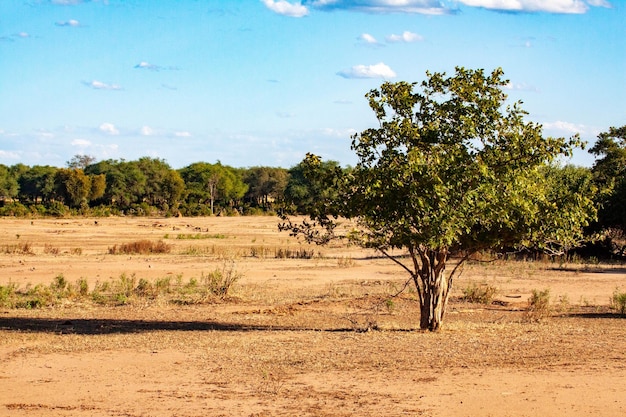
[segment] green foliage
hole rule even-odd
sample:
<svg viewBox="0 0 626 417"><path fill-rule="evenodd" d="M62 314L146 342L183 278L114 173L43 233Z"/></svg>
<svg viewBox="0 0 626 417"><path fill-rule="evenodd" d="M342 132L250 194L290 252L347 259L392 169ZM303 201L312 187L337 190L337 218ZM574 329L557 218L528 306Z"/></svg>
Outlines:
<svg viewBox="0 0 626 417"><path fill-rule="evenodd" d="M604 132L599 135L597 141L590 151L596 158L592 169L594 177L600 192L596 196L596 202L599 207L598 229L618 229L626 232L626 125L619 128L611 127L608 132Z"/></svg>
<svg viewBox="0 0 626 417"><path fill-rule="evenodd" d="M613 294L611 301L611 307L615 309L620 312L621 316L626 314L626 292L622 292L621 293L619 289L616 289Z"/></svg>
<svg viewBox="0 0 626 417"><path fill-rule="evenodd" d="M247 190L247 186L243 181L239 172L230 167L222 165L221 163L212 164L201 162L189 165L179 171L179 172L186 185L187 201L188 207L194 210L202 210L198 207L194 208L193 203L205 205L209 205L210 210L208 214L214 214L216 205L224 209L242 199Z"/></svg>
<svg viewBox="0 0 626 417"><path fill-rule="evenodd" d="M409 273L420 298L422 329L438 330L441 325L452 282L458 266L446 277L444 273L449 254L455 252L462 255L460 265L472 252L509 246L548 247L559 250L576 244L593 215L592 203L589 195L577 195L562 202L562 194L554 190L554 178L559 176L548 169L559 157L571 155L572 149L582 144L577 136L570 139L543 137L541 125L526 121L527 114L518 103L508 104L503 89L508 83L500 68L487 75L483 70L458 69L450 78L444 73L427 73L427 79L421 83L386 83L366 95L378 121L378 127L367 129L353 136L352 147L358 158L358 164L350 171L333 170L331 174L324 174L320 157L308 154L301 166L305 177L321 182L323 189L336 189L334 196L320 195L307 210L312 220L293 225L286 217L280 227L318 243L327 243L337 236L337 218L346 217L356 220L357 227L348 235L353 242L365 247L376 248ZM406 249L410 256L410 262L388 255L393 248ZM576 190L578 176L572 173L570 186Z"/></svg>
<svg viewBox="0 0 626 417"><path fill-rule="evenodd" d="M539 321L549 316L551 312L550 299L550 289L545 289L540 291L535 289L533 289L530 297L528 301L527 318L532 321Z"/></svg>
<svg viewBox="0 0 626 417"><path fill-rule="evenodd" d="M269 209L274 202L280 202L284 199L284 194L290 175L286 169L269 167L254 167L246 170L244 174L244 181L248 186L248 190L245 195L245 199L253 203L253 205Z"/></svg>
<svg viewBox="0 0 626 417"><path fill-rule="evenodd" d="M463 295L462 300L472 303L491 304L497 292L497 288L486 283L478 284L472 282L466 287L462 289Z"/></svg>

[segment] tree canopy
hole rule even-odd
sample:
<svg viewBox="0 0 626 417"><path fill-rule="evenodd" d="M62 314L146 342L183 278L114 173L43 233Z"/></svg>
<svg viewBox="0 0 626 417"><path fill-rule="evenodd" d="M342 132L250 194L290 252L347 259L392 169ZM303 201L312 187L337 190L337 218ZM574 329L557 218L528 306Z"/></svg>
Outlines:
<svg viewBox="0 0 626 417"><path fill-rule="evenodd" d="M509 103L502 89L508 84L500 68L487 75L483 70L457 68L453 77L442 73L429 73L422 83L386 83L366 95L379 125L354 135L351 143L359 161L354 169L342 175L339 171L325 177L339 189L338 199L320 199L311 213L312 221L297 225L287 220L281 227L312 241L324 243L335 237L338 219L342 217L353 219L357 227L348 236L353 242L379 250L409 273L419 296L421 308L420 328L438 331L442 322L453 279L466 259L478 250L511 246L522 246L560 250L576 244L582 235L582 229L594 216L594 206L588 195L583 194L567 202L561 201L559 193L550 192L554 179L549 170L561 155L567 157L581 143L577 136L569 139L544 137L540 125L524 120L527 115L519 102ZM319 157L309 154L303 163L311 172L322 163ZM457 254L460 260L449 274L444 274L450 254ZM407 250L409 263L390 254L393 248Z"/></svg>

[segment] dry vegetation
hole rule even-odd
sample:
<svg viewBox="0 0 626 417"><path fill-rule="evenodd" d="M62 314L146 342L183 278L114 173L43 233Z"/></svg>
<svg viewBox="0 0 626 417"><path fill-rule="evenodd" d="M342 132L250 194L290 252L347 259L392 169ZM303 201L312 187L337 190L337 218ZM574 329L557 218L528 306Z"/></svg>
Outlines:
<svg viewBox="0 0 626 417"><path fill-rule="evenodd" d="M0 416L293 416L368 416L391 415L426 416L621 416L626 408L623 389L626 383L626 325L623 310L626 269L623 265L505 262L468 264L457 283L443 331L434 334L419 332L415 296L408 286L403 272L374 253L344 246L321 248L301 244L276 230L276 218L221 218L159 219L139 218L0 220L3 233L0 239L0 361Z"/></svg>

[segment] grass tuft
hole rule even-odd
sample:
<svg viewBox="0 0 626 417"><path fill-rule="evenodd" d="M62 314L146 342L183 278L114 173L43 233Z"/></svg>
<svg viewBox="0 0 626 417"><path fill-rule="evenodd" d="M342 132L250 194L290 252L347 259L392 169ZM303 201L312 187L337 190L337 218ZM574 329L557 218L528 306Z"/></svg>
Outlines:
<svg viewBox="0 0 626 417"><path fill-rule="evenodd" d="M172 246L162 241L139 240L137 241L114 246L109 248L108 252L113 255L118 254L158 254L169 253Z"/></svg>

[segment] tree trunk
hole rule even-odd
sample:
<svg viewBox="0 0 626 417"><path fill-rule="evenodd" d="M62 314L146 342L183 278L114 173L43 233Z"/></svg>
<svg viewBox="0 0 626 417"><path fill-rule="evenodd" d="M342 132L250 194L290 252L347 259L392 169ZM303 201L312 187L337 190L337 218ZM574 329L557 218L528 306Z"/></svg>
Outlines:
<svg viewBox="0 0 626 417"><path fill-rule="evenodd" d="M445 276L444 272L448 254L447 249L437 250L426 250L419 248L417 252L420 258L418 274L420 281L416 280L416 286L419 282L418 294L420 295L420 329L432 331L437 331L441 328L447 304L450 287L450 282Z"/></svg>

